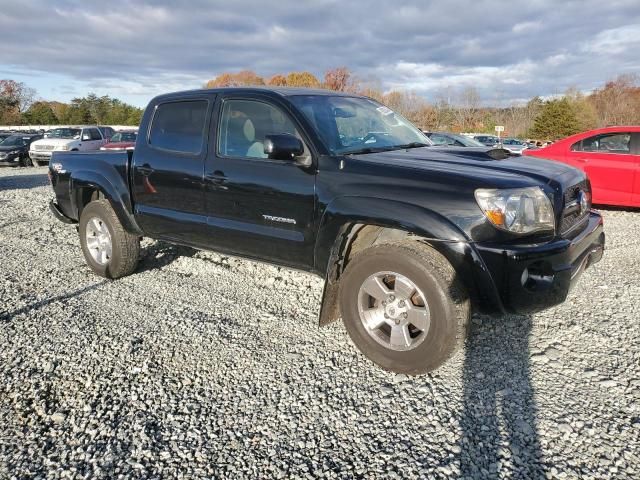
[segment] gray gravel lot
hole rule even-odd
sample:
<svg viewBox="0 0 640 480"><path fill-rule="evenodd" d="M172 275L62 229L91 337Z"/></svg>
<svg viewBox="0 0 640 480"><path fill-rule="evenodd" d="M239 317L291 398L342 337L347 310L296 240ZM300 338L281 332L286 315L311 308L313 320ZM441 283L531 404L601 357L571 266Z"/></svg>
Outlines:
<svg viewBox="0 0 640 480"><path fill-rule="evenodd" d="M415 378L392 375L378 369L356 351L339 322L321 330L316 326L323 281L308 274L146 240L144 256L137 274L114 282L95 277L84 263L74 227L61 224L49 214L47 204L52 195L44 168L0 170L0 478L318 478L640 478L640 211L608 210L604 212L608 246L603 261L584 274L566 304L534 316L474 317L466 348L434 374Z"/></svg>

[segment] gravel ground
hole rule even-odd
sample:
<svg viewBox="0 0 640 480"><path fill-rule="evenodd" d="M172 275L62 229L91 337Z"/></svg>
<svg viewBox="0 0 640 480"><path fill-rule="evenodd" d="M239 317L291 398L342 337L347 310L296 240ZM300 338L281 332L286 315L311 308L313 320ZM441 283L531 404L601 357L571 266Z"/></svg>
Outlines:
<svg viewBox="0 0 640 480"><path fill-rule="evenodd" d="M434 374L413 378L384 373L357 352L339 323L321 329L316 326L322 287L320 278L229 257L149 241L137 274L114 282L95 277L84 264L75 229L57 222L47 211L51 193L44 168L0 170L0 478L319 478L640 478L640 211L604 211L608 245L604 260L583 275L567 303L534 316L474 317L466 348Z"/></svg>

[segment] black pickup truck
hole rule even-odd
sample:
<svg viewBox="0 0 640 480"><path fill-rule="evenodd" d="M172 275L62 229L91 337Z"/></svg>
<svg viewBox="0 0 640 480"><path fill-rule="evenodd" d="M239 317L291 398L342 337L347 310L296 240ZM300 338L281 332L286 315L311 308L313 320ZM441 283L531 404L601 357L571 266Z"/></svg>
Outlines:
<svg viewBox="0 0 640 480"><path fill-rule="evenodd" d="M142 236L232 254L312 272L326 279L320 315L321 326L341 317L355 345L374 362L391 371L415 374L433 370L449 358L464 338L471 311L527 313L537 311L563 302L579 274L601 258L605 246L602 217L591 209L589 181L581 171L559 163L526 157L510 157L482 149L438 149L411 123L373 99L321 90L293 89L230 88L174 93L153 98L144 114L134 152L55 152L48 171L56 196L49 206L56 217L66 223L77 223L81 247L89 267L99 275L115 279L135 272Z"/></svg>

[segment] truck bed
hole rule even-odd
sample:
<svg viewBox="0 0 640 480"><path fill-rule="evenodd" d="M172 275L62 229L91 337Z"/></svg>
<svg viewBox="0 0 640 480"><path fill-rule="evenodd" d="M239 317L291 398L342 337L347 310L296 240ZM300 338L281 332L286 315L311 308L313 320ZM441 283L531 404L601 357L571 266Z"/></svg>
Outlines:
<svg viewBox="0 0 640 480"><path fill-rule="evenodd" d="M49 167L49 174L56 198L55 204L60 212L71 221L78 221L79 217L76 199L72 197L72 192L82 192L83 188L88 191L94 186L114 185L114 189L110 192L106 192L106 196L113 196L120 199L131 208L131 203L129 183L129 171L131 164L133 151L93 151L91 152L54 152Z"/></svg>

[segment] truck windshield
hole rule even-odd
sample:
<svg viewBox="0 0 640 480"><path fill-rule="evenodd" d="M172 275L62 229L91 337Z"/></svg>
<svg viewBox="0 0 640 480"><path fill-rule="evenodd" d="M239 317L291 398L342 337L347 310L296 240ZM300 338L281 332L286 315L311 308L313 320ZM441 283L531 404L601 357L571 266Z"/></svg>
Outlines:
<svg viewBox="0 0 640 480"><path fill-rule="evenodd" d="M478 141L463 135L452 135L453 138L457 140L465 146L468 147L485 147L485 145Z"/></svg>
<svg viewBox="0 0 640 480"><path fill-rule="evenodd" d="M433 143L417 128L404 118L387 107L368 98L324 95L294 95L289 98L305 116L314 127L332 154L345 154L368 153L380 151L427 146Z"/></svg>
<svg viewBox="0 0 640 480"><path fill-rule="evenodd" d="M76 136L80 135L81 130L73 128L57 128L50 131L47 137L50 138L54 138L71 139Z"/></svg>

